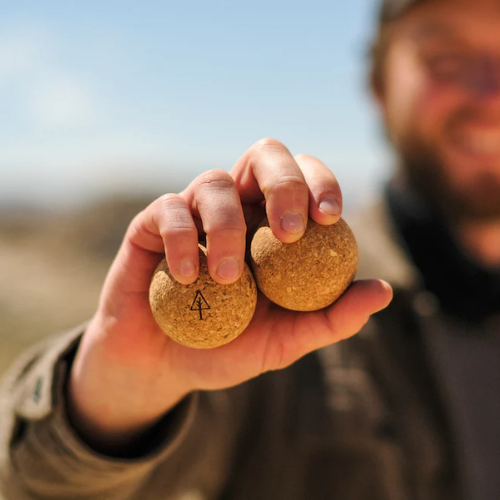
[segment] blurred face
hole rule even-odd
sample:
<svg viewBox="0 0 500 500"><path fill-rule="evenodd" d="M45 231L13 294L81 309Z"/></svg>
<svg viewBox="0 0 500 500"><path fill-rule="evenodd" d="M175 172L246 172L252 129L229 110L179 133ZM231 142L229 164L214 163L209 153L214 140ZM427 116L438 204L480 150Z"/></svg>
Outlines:
<svg viewBox="0 0 500 500"><path fill-rule="evenodd" d="M387 131L402 160L407 177L437 208L450 217L466 219L500 219L500 0L433 0L413 9L396 24L391 35L383 77L383 88L378 96L383 110Z"/></svg>

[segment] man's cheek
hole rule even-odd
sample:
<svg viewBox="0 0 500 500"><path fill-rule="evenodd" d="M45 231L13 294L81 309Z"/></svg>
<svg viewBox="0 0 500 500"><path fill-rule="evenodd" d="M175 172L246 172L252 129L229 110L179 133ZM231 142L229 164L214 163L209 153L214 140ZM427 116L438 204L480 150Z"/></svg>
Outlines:
<svg viewBox="0 0 500 500"><path fill-rule="evenodd" d="M457 114L463 105L463 96L452 88L437 84L429 84L422 90L414 104L414 120L419 123L422 130L426 135L430 133L444 133L447 126Z"/></svg>

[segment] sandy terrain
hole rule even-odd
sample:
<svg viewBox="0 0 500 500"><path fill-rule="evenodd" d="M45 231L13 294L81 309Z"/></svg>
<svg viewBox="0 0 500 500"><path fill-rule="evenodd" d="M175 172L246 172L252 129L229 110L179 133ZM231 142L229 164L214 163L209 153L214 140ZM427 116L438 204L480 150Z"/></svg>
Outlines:
<svg viewBox="0 0 500 500"><path fill-rule="evenodd" d="M97 205L78 212L61 214L53 214L36 211L4 211L0 213L0 374L4 371L17 355L28 345L46 336L75 325L91 317L97 305L101 286L131 218L151 201L150 197L141 199L122 199L108 200Z"/></svg>

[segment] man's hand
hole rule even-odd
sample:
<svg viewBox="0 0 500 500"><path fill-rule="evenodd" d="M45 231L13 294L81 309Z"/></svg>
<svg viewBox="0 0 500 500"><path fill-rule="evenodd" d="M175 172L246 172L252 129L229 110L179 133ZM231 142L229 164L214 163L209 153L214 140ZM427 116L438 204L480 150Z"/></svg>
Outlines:
<svg viewBox="0 0 500 500"><path fill-rule="evenodd" d="M234 341L217 349L197 350L177 344L161 331L151 314L148 295L150 280L157 265L165 254L174 278L185 284L195 282L198 272L198 239L206 235L209 270L213 280L227 285L238 279L242 272L247 240L266 214L275 237L288 244L303 236L308 215L320 224L334 224L341 215L341 191L334 176L327 167L315 158L304 155L294 157L280 142L266 138L253 145L238 161L230 174L221 170L209 171L199 176L181 194L168 194L159 198L133 219L104 284L98 309L83 338L72 368L68 393L68 407L70 418L79 431L89 442L113 449L129 444L191 391L220 389L236 385L267 371L284 368L309 352L354 335L366 322L371 315L387 306L392 298L392 290L386 283L375 280L355 282L335 305L317 312L299 313L280 308L259 294L255 316L246 330Z"/></svg>

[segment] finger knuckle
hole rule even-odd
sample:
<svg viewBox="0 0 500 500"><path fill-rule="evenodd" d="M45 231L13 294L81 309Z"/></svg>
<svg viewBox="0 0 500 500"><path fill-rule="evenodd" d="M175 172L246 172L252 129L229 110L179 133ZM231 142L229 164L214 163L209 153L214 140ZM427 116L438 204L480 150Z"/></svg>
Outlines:
<svg viewBox="0 0 500 500"><path fill-rule="evenodd" d="M308 187L304 179L301 175L291 173L279 177L273 186L272 185L269 189L270 194L283 191L288 192L292 192L295 194L302 194L305 198L308 194Z"/></svg>
<svg viewBox="0 0 500 500"><path fill-rule="evenodd" d="M199 184L199 188L209 187L214 188L232 189L235 185L234 181L228 172L221 169L211 169L201 174Z"/></svg>
<svg viewBox="0 0 500 500"><path fill-rule="evenodd" d="M129 224L126 233L126 238L133 241L138 237L145 235L149 238L152 234L152 232L146 228L144 221L144 210L135 216Z"/></svg>
<svg viewBox="0 0 500 500"><path fill-rule="evenodd" d="M267 138L260 139L255 145L257 149L270 150L277 150L282 151L287 149L282 142L281 142L276 139L267 137Z"/></svg>
<svg viewBox="0 0 500 500"><path fill-rule="evenodd" d="M159 210L156 211L153 216L155 223L160 229L162 237L166 237L181 233L193 233L197 231L192 218L191 212L184 199L180 196L176 194L167 194L159 197Z"/></svg>
<svg viewBox="0 0 500 500"><path fill-rule="evenodd" d="M195 241L196 239L195 237L197 232L194 226L194 224L190 224L186 222L180 221L175 224L167 226L161 230L161 234L162 238L166 241L176 240L183 239L187 239Z"/></svg>
<svg viewBox="0 0 500 500"><path fill-rule="evenodd" d="M310 155L303 153L301 153L294 156L295 161L296 160L316 160L318 159Z"/></svg>
<svg viewBox="0 0 500 500"><path fill-rule="evenodd" d="M204 225L204 230L206 234L212 237L217 236L224 236L224 238L239 240L245 237L247 230L246 224L243 222L227 218L218 218L213 220Z"/></svg>
<svg viewBox="0 0 500 500"><path fill-rule="evenodd" d="M186 208L186 203L180 195L172 193L167 194L163 195L158 199L158 203L161 209L164 210L178 209L182 209Z"/></svg>

